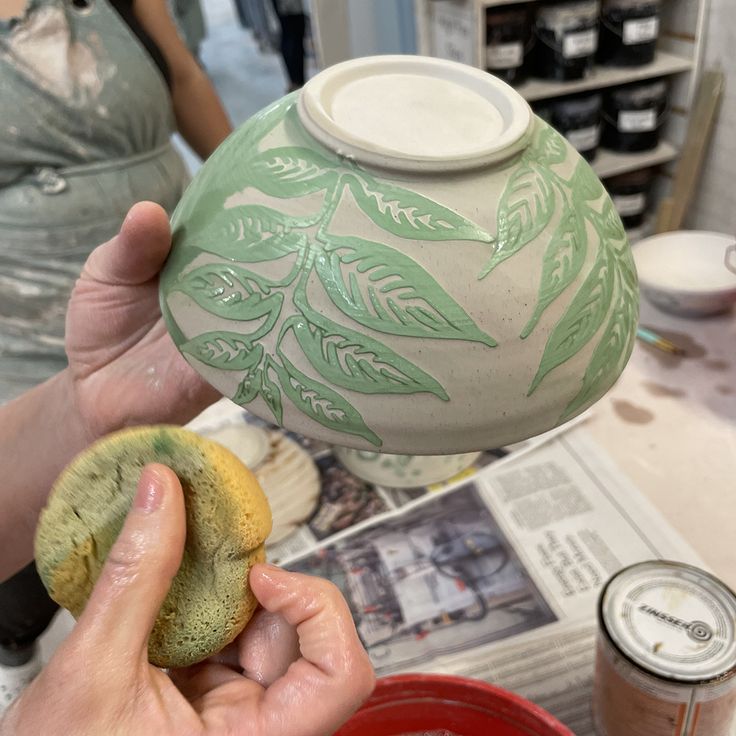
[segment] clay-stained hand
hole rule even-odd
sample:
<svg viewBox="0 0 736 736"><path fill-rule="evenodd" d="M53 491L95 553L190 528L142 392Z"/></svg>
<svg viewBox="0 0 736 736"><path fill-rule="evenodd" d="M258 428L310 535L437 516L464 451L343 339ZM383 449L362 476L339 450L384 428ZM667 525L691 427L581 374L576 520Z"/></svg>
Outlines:
<svg viewBox="0 0 736 736"><path fill-rule="evenodd" d="M219 398L219 394L202 380L180 355L165 327L159 305L158 278L171 246L171 234L168 219L163 208L144 201L131 209L118 235L92 252L75 287L69 304L66 325L66 349L69 360L70 375L78 409L90 440L125 426L152 423L184 423Z"/></svg>

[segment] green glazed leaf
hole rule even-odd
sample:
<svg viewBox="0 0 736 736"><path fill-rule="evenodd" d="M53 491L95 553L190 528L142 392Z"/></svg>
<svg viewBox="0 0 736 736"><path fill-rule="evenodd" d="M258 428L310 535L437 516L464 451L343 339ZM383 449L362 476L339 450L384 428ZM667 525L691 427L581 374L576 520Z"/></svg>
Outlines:
<svg viewBox="0 0 736 736"><path fill-rule="evenodd" d="M552 165L564 162L568 154L568 148L565 139L555 130L550 126L542 121L538 120L536 124L537 126L532 144L525 154L526 158L535 160L546 165Z"/></svg>
<svg viewBox="0 0 736 736"><path fill-rule="evenodd" d="M448 395L436 380L388 347L370 337L337 324L319 314L311 313L304 317L298 317L290 324L299 345L312 366L328 383L365 394L403 394L432 393L446 401Z"/></svg>
<svg viewBox="0 0 736 736"><path fill-rule="evenodd" d="M280 375L281 367L275 362L271 356L267 356L265 366L261 374L262 381L261 386L260 393L263 399L275 417L277 424L283 425L283 412L282 395L278 385L272 380L269 373L272 368L280 380Z"/></svg>
<svg viewBox="0 0 736 736"><path fill-rule="evenodd" d="M302 225L297 220L288 217L270 208L258 205L248 205L224 209L220 209L211 217L206 228L188 237L188 241L199 249L236 262L253 263L275 260L302 250L306 247L305 237L292 229Z"/></svg>
<svg viewBox="0 0 736 736"><path fill-rule="evenodd" d="M602 324L611 304L614 276L611 259L606 250L600 249L596 262L562 317L553 330L547 342L538 371L528 391L528 395L534 392L544 377L555 368L568 360L576 354L590 341Z"/></svg>
<svg viewBox="0 0 736 736"><path fill-rule="evenodd" d="M283 293L270 293L270 285L267 280L241 267L227 264L212 264L196 268L182 276L174 288L190 296L197 304L208 312L224 318L245 321L255 320L267 315L272 316L274 322L278 318L283 302Z"/></svg>
<svg viewBox="0 0 736 736"><path fill-rule="evenodd" d="M587 236L584 223L573 209L567 205L557 228L546 249L543 259L541 280L536 310L520 335L523 339L529 336L545 310L575 279L581 271L586 256Z"/></svg>
<svg viewBox="0 0 736 736"><path fill-rule="evenodd" d="M246 371L259 364L263 354L263 346L254 344L239 333L223 331L215 331L203 334L186 342L180 346L181 352L191 356L211 367L224 370L239 371Z"/></svg>
<svg viewBox="0 0 736 736"><path fill-rule="evenodd" d="M545 167L530 161L520 165L511 176L501 197L498 210L498 232L493 254L489 262L480 273L479 279L484 278L498 265L515 254L539 235L549 223L554 213L556 197L551 175Z"/></svg>
<svg viewBox="0 0 736 736"><path fill-rule="evenodd" d="M620 288L603 335L593 354L584 376L582 387L580 391L567 406L559 422L565 421L575 415L584 407L593 403L608 390L629 358L635 341L637 319L636 314L635 302L627 292Z"/></svg>
<svg viewBox="0 0 736 736"><path fill-rule="evenodd" d="M290 146L270 149L254 156L247 164L247 183L269 195L280 198L300 197L334 187L339 177L331 162L315 151L305 147Z"/></svg>
<svg viewBox="0 0 736 736"><path fill-rule="evenodd" d="M239 385L235 394L232 399L234 403L240 406L245 406L254 400L258 395L260 391L262 378L260 369L256 368L252 368L246 372L246 374Z"/></svg>
<svg viewBox="0 0 736 736"><path fill-rule="evenodd" d="M583 200L592 201L599 199L604 193L603 185L587 161L581 159L578 163L573 173L571 184L572 193L574 202L578 202Z"/></svg>
<svg viewBox="0 0 736 736"><path fill-rule="evenodd" d="M233 134L239 149L246 148L245 156L250 157L258 153L257 147L261 140L277 126L289 113L292 108L296 108L297 94L290 94L252 116Z"/></svg>
<svg viewBox="0 0 736 736"><path fill-rule="evenodd" d="M413 191L395 185L377 181L363 172L343 176L357 204L374 223L384 230L403 238L428 241L463 240L491 242L493 238L479 226L450 209Z"/></svg>
<svg viewBox="0 0 736 736"><path fill-rule="evenodd" d="M608 240L607 244L614 245L618 245L620 249L624 249L628 250L628 241L622 221L611 199L607 197L603 207L602 216L603 220L600 234L602 239Z"/></svg>
<svg viewBox="0 0 736 736"><path fill-rule="evenodd" d="M346 399L329 387L307 376L297 369L280 351L281 366L274 361L273 366L278 375L283 390L295 406L308 417L329 429L362 437L375 446L381 446L382 440L367 427L361 415Z"/></svg>
<svg viewBox="0 0 736 736"><path fill-rule="evenodd" d="M497 342L480 330L461 306L415 261L404 254L383 244L358 238L327 235L323 252L316 257L316 269L321 282L333 302L344 314L365 327L382 333L415 337L467 340L495 346Z"/></svg>

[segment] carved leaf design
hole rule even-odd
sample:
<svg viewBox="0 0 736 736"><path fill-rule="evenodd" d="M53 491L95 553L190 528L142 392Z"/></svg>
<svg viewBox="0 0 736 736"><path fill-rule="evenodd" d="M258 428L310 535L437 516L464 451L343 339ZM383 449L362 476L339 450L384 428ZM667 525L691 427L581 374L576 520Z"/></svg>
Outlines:
<svg viewBox="0 0 736 736"><path fill-rule="evenodd" d="M527 338L536 325L545 310L574 280L580 272L586 256L587 236L584 223L573 209L567 205L557 228L547 247L543 258L542 273L537 304L534 314L521 333L522 338Z"/></svg>
<svg viewBox="0 0 736 736"><path fill-rule="evenodd" d="M283 353L278 352L282 365L273 362L273 366L278 375L284 393L301 412L320 424L332 430L362 437L375 446L381 446L382 440L367 427L361 415L345 398L329 387L305 375L290 362Z"/></svg>
<svg viewBox="0 0 736 736"><path fill-rule="evenodd" d="M568 149L565 139L553 128L547 124L538 120L536 124L537 128L531 148L527 149L526 157L530 159L534 159L546 165L552 165L564 162L568 154Z"/></svg>
<svg viewBox="0 0 736 736"><path fill-rule="evenodd" d="M270 293L271 286L267 280L239 266L224 264L213 264L199 267L183 275L174 288L188 295L201 307L208 312L225 318L243 321L255 320L269 315L271 327L280 314L283 301L283 293Z"/></svg>
<svg viewBox="0 0 736 736"><path fill-rule="evenodd" d="M253 157L247 164L247 182L268 195L280 198L299 197L335 187L339 176L330 161L315 151L305 147L288 146L270 149Z"/></svg>
<svg viewBox="0 0 736 736"><path fill-rule="evenodd" d="M556 196L550 172L546 168L528 160L518 167L511 176L501 197L498 210L498 233L492 256L489 262L480 273L479 279L484 278L498 265L516 253L540 234L551 220L555 207Z"/></svg>
<svg viewBox="0 0 736 736"><path fill-rule="evenodd" d="M591 201L599 199L604 193L603 185L587 161L581 159L574 170L571 182L573 201L577 202L582 200Z"/></svg>
<svg viewBox="0 0 736 736"><path fill-rule="evenodd" d="M269 372L273 369L277 376L280 376L281 367L275 362L271 356L267 356L264 367L261 373L261 386L260 393L263 399L270 409L279 425L283 425L283 412L282 395L278 385L270 377Z"/></svg>
<svg viewBox="0 0 736 736"><path fill-rule="evenodd" d="M344 177L356 202L366 215L382 229L400 237L417 240L437 241L450 240L466 240L488 242L493 240L492 236L477 225L454 211L413 191L385 182L379 182L362 171L354 174L346 174Z"/></svg>
<svg viewBox="0 0 736 736"><path fill-rule="evenodd" d="M242 134L235 136L241 146L246 146L249 150L245 152L245 156L249 157L258 153L257 147L261 140L283 120L296 105L296 94L290 94L254 115L245 122L242 127Z"/></svg>
<svg viewBox="0 0 736 736"><path fill-rule="evenodd" d="M240 371L246 371L258 365L263 355L263 346L255 345L239 333L222 331L204 333L179 346L180 351L193 357L209 366L223 370Z"/></svg>
<svg viewBox="0 0 736 736"><path fill-rule="evenodd" d="M495 341L477 327L469 315L417 262L400 252L382 244L356 237L342 237L329 235L323 251L316 257L316 270L323 285L333 302L344 314L365 327L380 332L402 336L467 340L495 346Z"/></svg>
<svg viewBox="0 0 736 736"><path fill-rule="evenodd" d="M257 205L248 205L225 209L219 208L211 215L206 228L188 235L190 243L201 250L238 262L253 263L275 260L302 250L306 247L305 236L293 229L305 225L296 219L288 217L268 207Z"/></svg>
<svg viewBox="0 0 736 736"><path fill-rule="evenodd" d="M445 400L449 399L446 393L436 380L387 346L365 335L337 324L322 316L314 313L308 313L303 317L296 317L291 325L298 344L315 370L330 384L366 394L403 394L432 393Z"/></svg>
<svg viewBox="0 0 736 736"><path fill-rule="evenodd" d="M260 368L252 368L246 372L246 374L241 381L233 398L232 401L240 406L245 406L254 400L258 395L260 391L262 378Z"/></svg>
<svg viewBox="0 0 736 736"><path fill-rule="evenodd" d="M585 373L581 390L568 405L560 421L564 421L577 413L585 406L591 404L607 391L629 358L632 351L635 339L637 318L636 314L635 301L628 292L620 288L603 335L593 354Z"/></svg>
<svg viewBox="0 0 736 736"><path fill-rule="evenodd" d="M611 304L614 276L611 257L603 247L599 252L596 262L562 317L553 330L547 342L538 371L528 391L529 395L534 392L544 377L555 368L568 360L577 353L590 341L602 324Z"/></svg>
<svg viewBox="0 0 736 736"><path fill-rule="evenodd" d="M627 246L628 241L623 223L611 199L607 198L604 204L602 215L603 220L601 232L601 238L609 241L611 245L617 244L622 248Z"/></svg>

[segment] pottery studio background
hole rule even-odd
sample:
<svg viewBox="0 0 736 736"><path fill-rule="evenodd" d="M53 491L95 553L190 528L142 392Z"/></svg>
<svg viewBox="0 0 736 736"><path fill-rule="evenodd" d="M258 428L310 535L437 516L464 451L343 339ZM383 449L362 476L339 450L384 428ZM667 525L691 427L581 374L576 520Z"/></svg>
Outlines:
<svg viewBox="0 0 736 736"><path fill-rule="evenodd" d="M243 426L261 431L262 448L252 456L276 517L278 536L270 540L269 556L276 563L334 579L347 599L362 638L380 674L434 670L498 683L542 705L578 736L645 736L629 724L594 728L593 717L596 603L603 584L623 567L650 558L677 559L707 570L732 589L736 587L736 489L736 246L736 138L736 27L732 0L284 0L205 0L176 3L180 28L236 127L330 65L364 56L417 53L460 61L505 79L592 164L622 218L639 271L641 287L640 327L632 358L614 388L561 435L492 449L468 459L452 477L420 475L418 456L386 456L366 451L351 464L324 441L305 438L222 402L192 425L203 434L233 438ZM675 736L729 736L736 731L736 697L731 689L719 725L706 733L688 716ZM62 611L41 639L40 660L47 661L74 625ZM200 159L177 133L173 140L193 176L202 167ZM14 675L0 663L0 691ZM359 462L372 465L378 476L361 475ZM736 678L736 657L727 674ZM654 714L660 705L642 701Z"/></svg>

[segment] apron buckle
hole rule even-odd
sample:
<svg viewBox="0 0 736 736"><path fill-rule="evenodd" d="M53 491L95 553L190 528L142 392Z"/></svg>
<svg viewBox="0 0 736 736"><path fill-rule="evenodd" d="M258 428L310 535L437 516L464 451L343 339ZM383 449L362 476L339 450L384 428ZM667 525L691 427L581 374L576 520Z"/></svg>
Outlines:
<svg viewBox="0 0 736 736"><path fill-rule="evenodd" d="M44 167L35 170L35 181L43 193L49 195L54 195L65 191L68 185L66 179L60 175L58 171L49 167Z"/></svg>

